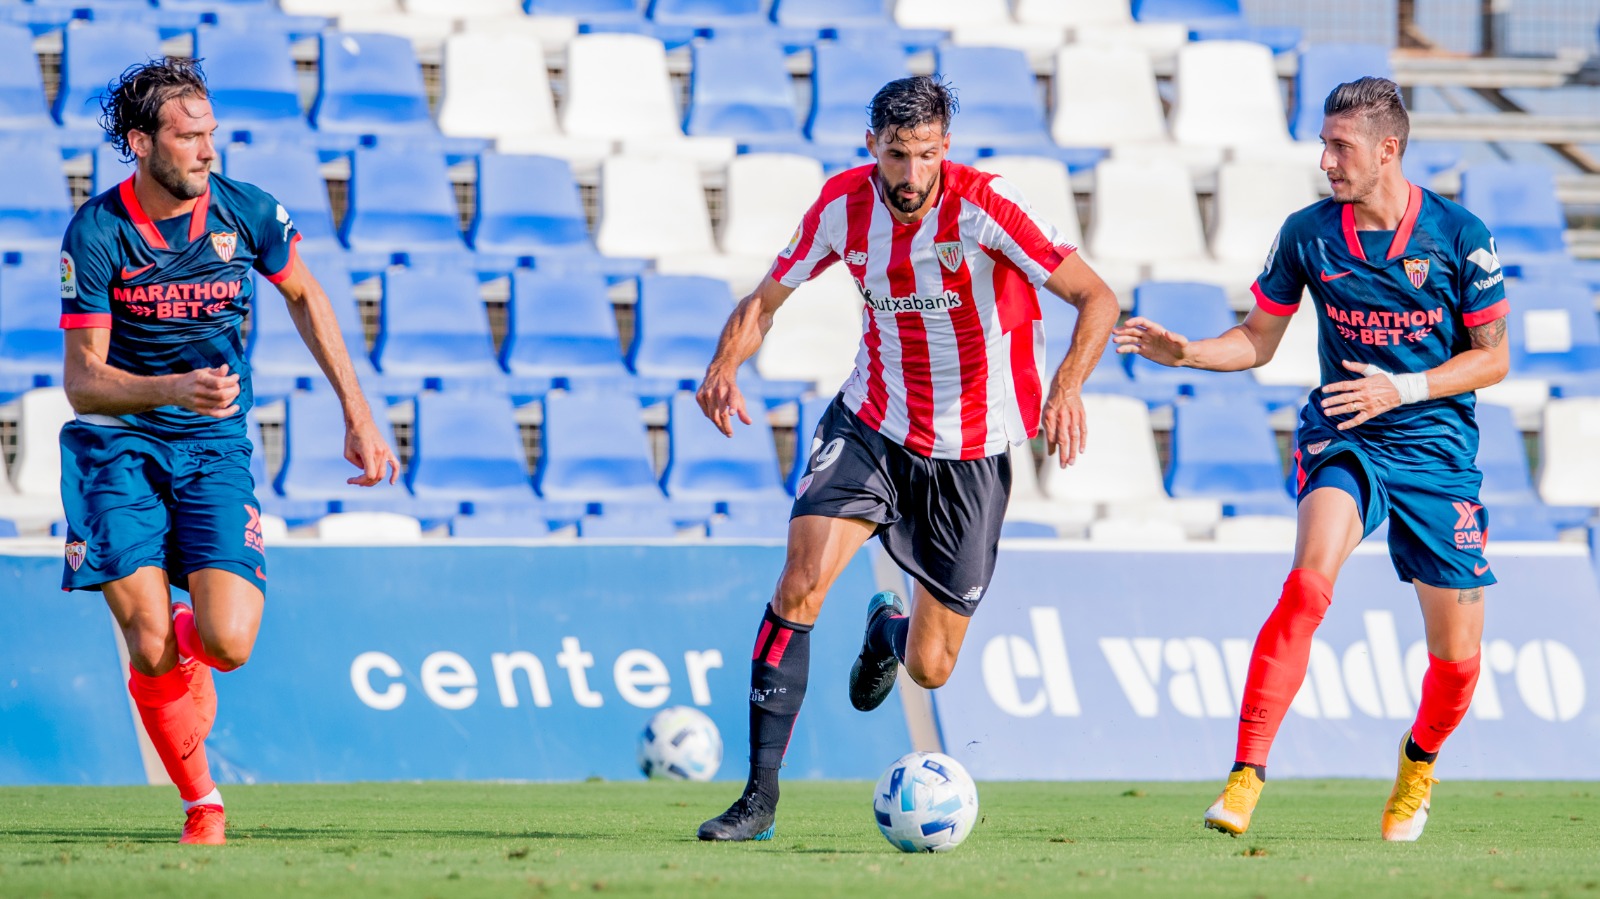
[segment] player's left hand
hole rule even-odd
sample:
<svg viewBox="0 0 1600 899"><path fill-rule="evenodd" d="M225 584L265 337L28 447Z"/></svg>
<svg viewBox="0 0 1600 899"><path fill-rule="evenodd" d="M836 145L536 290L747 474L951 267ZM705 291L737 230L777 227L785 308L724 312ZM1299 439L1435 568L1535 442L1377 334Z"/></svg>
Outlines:
<svg viewBox="0 0 1600 899"><path fill-rule="evenodd" d="M374 423L369 419L346 428L345 458L352 464L362 469L362 473L347 479L347 483L360 486L373 486L384 480L385 467L388 467L388 483L395 484L399 471L399 463L392 450L380 435Z"/></svg>
<svg viewBox="0 0 1600 899"><path fill-rule="evenodd" d="M1349 430L1401 405L1400 396L1392 380L1384 374L1378 373L1357 380L1339 381L1321 387L1324 398L1320 407L1329 415L1355 415L1337 426L1338 430ZM1360 373L1367 370L1367 364L1345 360L1341 363L1349 371Z"/></svg>
<svg viewBox="0 0 1600 899"><path fill-rule="evenodd" d="M1057 456L1060 467L1065 468L1075 462L1078 455L1087 448L1087 418L1080 393L1059 391L1053 387L1043 410L1043 426L1047 454Z"/></svg>

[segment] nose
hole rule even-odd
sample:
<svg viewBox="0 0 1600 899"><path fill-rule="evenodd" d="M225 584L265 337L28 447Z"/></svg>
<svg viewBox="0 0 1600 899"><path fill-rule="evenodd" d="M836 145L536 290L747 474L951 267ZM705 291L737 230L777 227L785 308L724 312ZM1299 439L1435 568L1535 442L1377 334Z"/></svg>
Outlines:
<svg viewBox="0 0 1600 899"><path fill-rule="evenodd" d="M1322 171L1327 172L1337 167L1337 163L1330 149L1324 146L1321 154L1319 164Z"/></svg>

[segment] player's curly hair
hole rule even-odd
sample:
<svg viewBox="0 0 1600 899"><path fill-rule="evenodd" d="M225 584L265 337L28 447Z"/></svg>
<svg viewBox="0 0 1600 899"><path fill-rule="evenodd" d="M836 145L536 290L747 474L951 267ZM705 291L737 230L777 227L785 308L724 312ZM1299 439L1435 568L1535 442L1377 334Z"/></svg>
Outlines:
<svg viewBox="0 0 1600 899"><path fill-rule="evenodd" d="M1399 156L1403 157L1409 138L1409 118L1397 84L1389 79L1367 75L1357 80L1338 85L1327 97L1324 104L1324 118L1347 114L1363 116L1367 133L1380 140L1394 135L1399 141Z"/></svg>
<svg viewBox="0 0 1600 899"><path fill-rule="evenodd" d="M869 119L872 132L879 136L896 134L901 129L913 129L937 122L944 133L948 133L953 114L959 110L955 89L937 76L923 75L898 79L883 86L873 98L869 106Z"/></svg>
<svg viewBox="0 0 1600 899"><path fill-rule="evenodd" d="M100 126L110 135L112 144L125 162L133 162L134 156L128 143L128 133L134 129L153 136L160 128L160 111L168 100L180 97L208 98L208 88L198 59L170 56L130 66L108 85L101 98Z"/></svg>

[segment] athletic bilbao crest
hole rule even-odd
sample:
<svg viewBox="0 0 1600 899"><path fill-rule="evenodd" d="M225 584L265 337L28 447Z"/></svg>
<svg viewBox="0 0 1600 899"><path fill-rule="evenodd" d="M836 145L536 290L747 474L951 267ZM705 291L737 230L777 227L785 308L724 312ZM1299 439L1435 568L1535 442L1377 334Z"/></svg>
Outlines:
<svg viewBox="0 0 1600 899"><path fill-rule="evenodd" d="M1420 289L1426 281L1431 261L1427 259L1406 259L1403 264L1408 278L1415 288Z"/></svg>
<svg viewBox="0 0 1600 899"><path fill-rule="evenodd" d="M235 254L237 242L237 234L233 232L211 233L210 237L211 243L218 256L225 262L229 262Z"/></svg>
<svg viewBox="0 0 1600 899"><path fill-rule="evenodd" d="M936 255L944 268L953 273L958 272L962 264L963 258L962 242L958 241L952 242L940 242L935 244Z"/></svg>
<svg viewBox="0 0 1600 899"><path fill-rule="evenodd" d="M67 563L73 571L78 571L86 556L86 543L82 541L68 542L65 547L65 555Z"/></svg>

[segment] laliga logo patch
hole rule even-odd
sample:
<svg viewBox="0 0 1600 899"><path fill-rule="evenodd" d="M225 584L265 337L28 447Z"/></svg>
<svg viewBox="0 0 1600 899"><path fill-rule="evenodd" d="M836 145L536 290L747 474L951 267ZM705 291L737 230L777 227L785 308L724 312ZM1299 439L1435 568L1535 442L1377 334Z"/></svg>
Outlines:
<svg viewBox="0 0 1600 899"><path fill-rule="evenodd" d="M85 542L81 541L68 542L65 546L66 561L73 571L78 571L85 559L87 550Z"/></svg>
<svg viewBox="0 0 1600 899"><path fill-rule="evenodd" d="M1430 259L1406 259L1403 263L1406 274L1414 288L1421 289L1427 278L1430 266Z"/></svg>
<svg viewBox="0 0 1600 899"><path fill-rule="evenodd" d="M225 262L231 261L235 254L237 243L237 234L233 232L217 232L210 235L211 244L219 257Z"/></svg>
<svg viewBox="0 0 1600 899"><path fill-rule="evenodd" d="M803 226L798 225L785 249L781 251L780 255L785 258L791 257L797 248L802 236Z"/></svg>
<svg viewBox="0 0 1600 899"><path fill-rule="evenodd" d="M63 251L60 256L60 299L76 299L78 295L77 286L75 260L69 252Z"/></svg>
<svg viewBox="0 0 1600 899"><path fill-rule="evenodd" d="M1319 441L1310 444L1306 447L1307 451L1310 455L1318 455L1331 443L1331 439Z"/></svg>
<svg viewBox="0 0 1600 899"><path fill-rule="evenodd" d="M953 273L958 272L962 264L963 258L962 242L956 241L954 242L940 242L935 244L936 255L944 268Z"/></svg>

